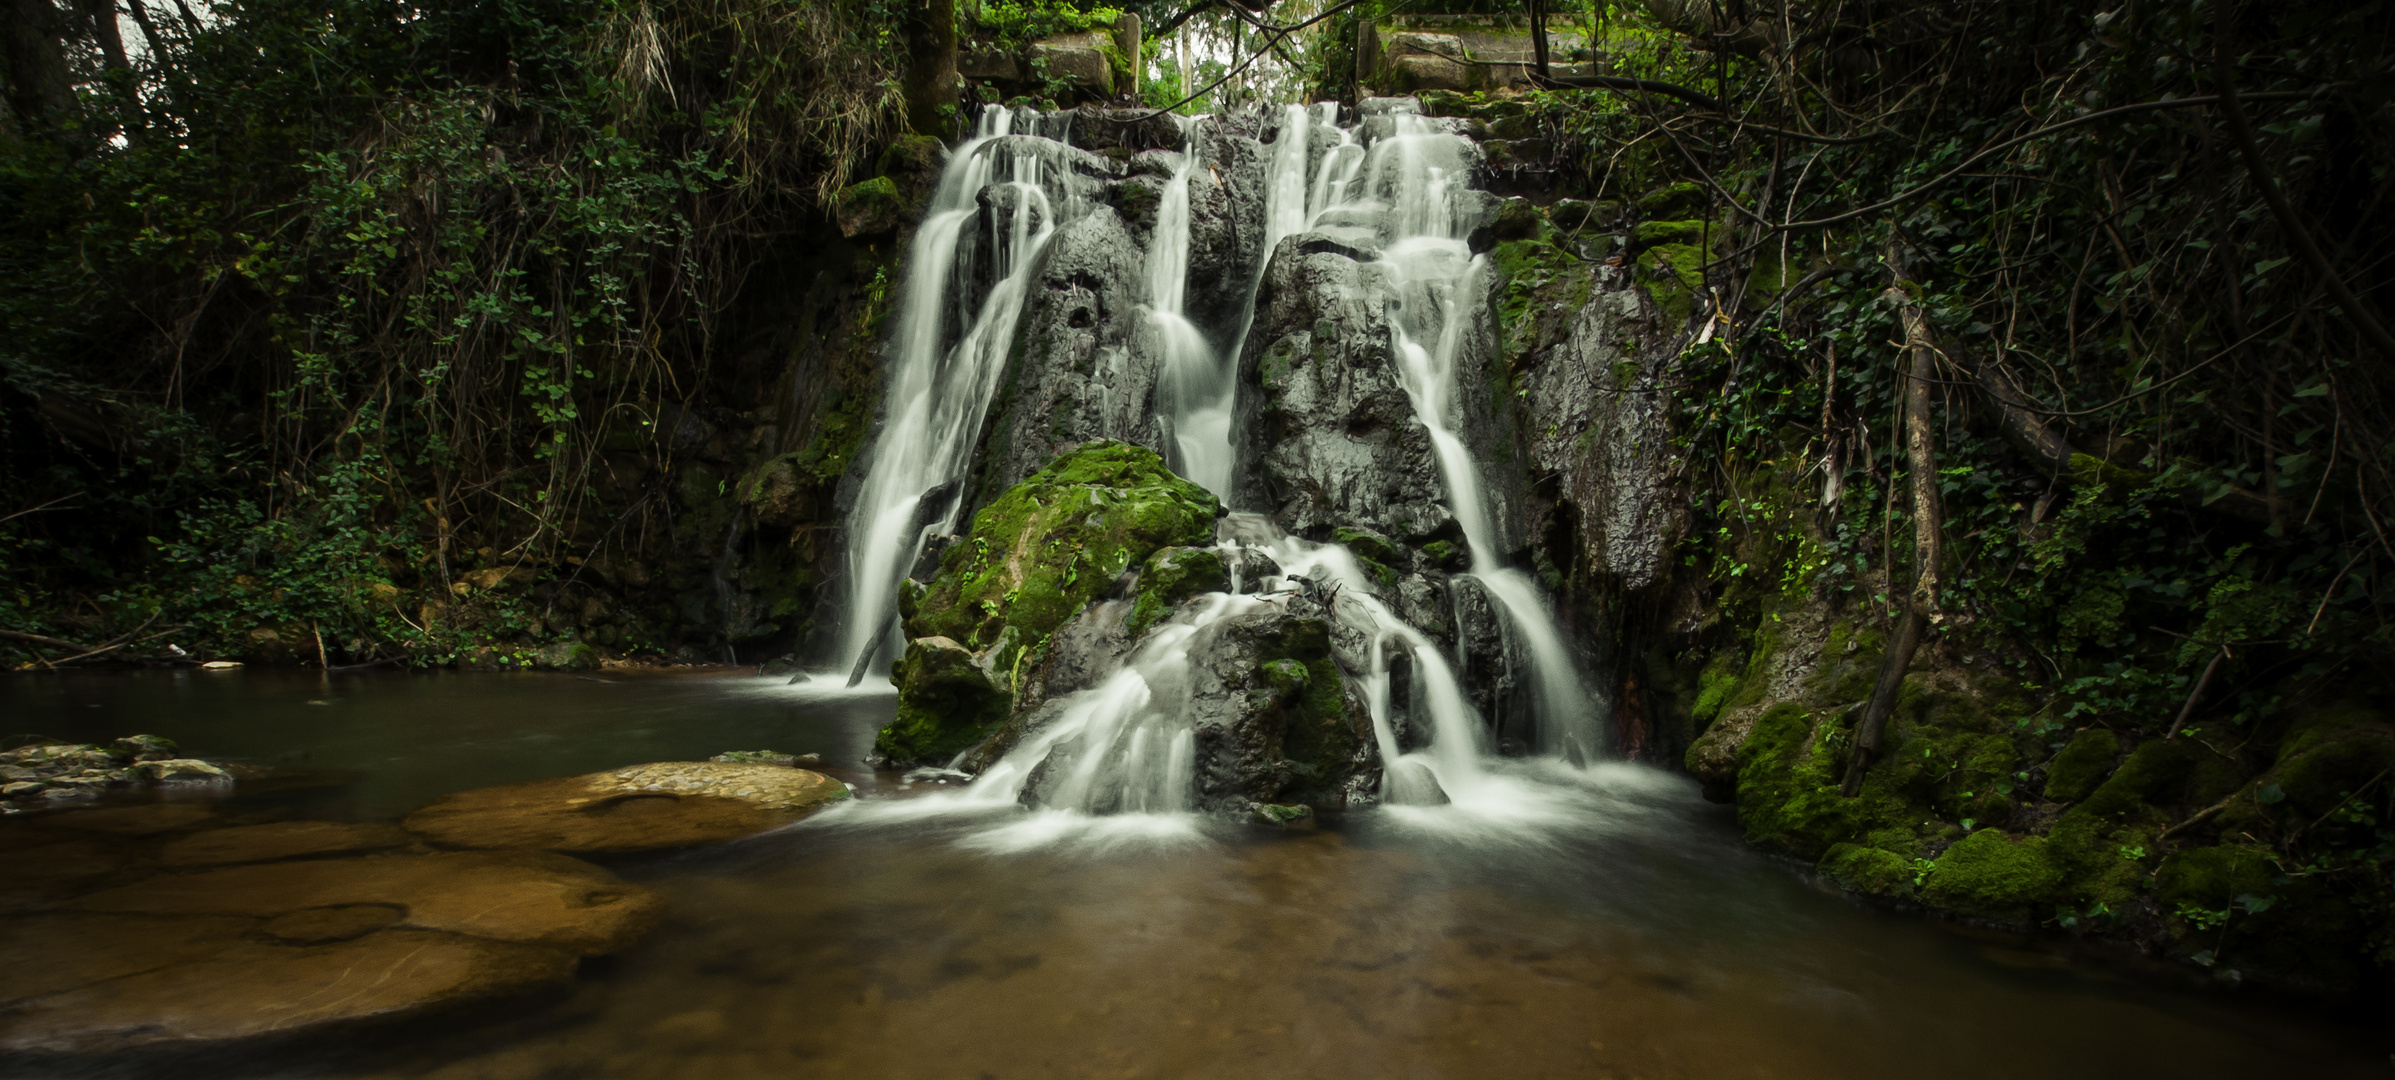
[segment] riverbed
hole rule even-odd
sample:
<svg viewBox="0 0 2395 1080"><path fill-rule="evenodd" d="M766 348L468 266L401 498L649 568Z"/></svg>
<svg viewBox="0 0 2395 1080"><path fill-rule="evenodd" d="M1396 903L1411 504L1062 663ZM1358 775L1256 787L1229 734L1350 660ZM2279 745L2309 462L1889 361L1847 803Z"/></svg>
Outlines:
<svg viewBox="0 0 2395 1080"><path fill-rule="evenodd" d="M1289 834L1185 814L1093 818L977 803L951 786L872 775L859 762L895 699L741 674L364 674L246 670L25 678L0 682L4 733L96 742L138 732L168 736L197 756L275 766L288 779L240 798L249 809L314 818L387 822L448 791L738 750L815 753L861 797L783 831L697 852L610 864L669 900L666 925L623 955L589 963L571 994L522 1009L309 1049L218 1060L111 1060L107 1074L371 1077L1171 1077L2384 1077L2395 1038L2344 1011L2243 988L2201 987L2076 957L2052 944L2002 939L1857 906L1742 846L1731 811L1704 802L1689 779L1647 766L1516 763L1493 774L1501 795L1458 806L1351 812Z"/></svg>

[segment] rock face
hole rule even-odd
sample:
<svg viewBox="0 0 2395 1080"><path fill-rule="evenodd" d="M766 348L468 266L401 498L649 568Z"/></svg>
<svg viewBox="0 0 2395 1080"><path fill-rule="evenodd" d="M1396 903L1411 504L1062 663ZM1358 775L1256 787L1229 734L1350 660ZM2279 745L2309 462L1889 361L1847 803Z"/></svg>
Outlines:
<svg viewBox="0 0 2395 1080"><path fill-rule="evenodd" d="M1155 351L1124 347L1138 331L1144 253L1113 208L1100 207L1066 226L1049 244L979 454L982 489L995 492L1019 483L1062 453L1093 439L1112 439L1155 448L1161 442L1152 404L1156 373Z"/></svg>
<svg viewBox="0 0 2395 1080"><path fill-rule="evenodd" d="M664 850L718 843L778 827L848 796L845 785L815 772L775 765L693 762L650 764L586 775L479 789L446 796L408 816L404 828L441 846L478 849L523 848L572 853L624 853Z"/></svg>
<svg viewBox="0 0 2395 1080"><path fill-rule="evenodd" d="M1242 504L1270 508L1290 532L1326 540L1340 527L1368 529L1411 546L1462 541L1431 442L1400 382L1388 309L1396 288L1386 269L1370 262L1378 242L1362 227L1331 227L1285 238L1267 269L1262 303L1242 361ZM1473 453L1504 551L1517 546L1526 499L1506 416L1500 412L1504 376L1492 326L1483 318L1464 328L1458 363L1458 415L1448 418Z"/></svg>
<svg viewBox="0 0 2395 1080"><path fill-rule="evenodd" d="M975 517L972 531L944 551L938 576L922 594L903 603L909 639L944 638L972 660L988 681L988 692L976 692L957 666L963 659L945 645L910 646L908 667L900 673L900 719L877 738L876 755L890 764L939 764L983 734L995 695L1011 692L1016 664L1158 548L1210 542L1220 505L1212 494L1172 474L1154 452L1117 442L1096 442L1068 453L1006 492ZM913 678L912 660L920 656L939 671Z"/></svg>

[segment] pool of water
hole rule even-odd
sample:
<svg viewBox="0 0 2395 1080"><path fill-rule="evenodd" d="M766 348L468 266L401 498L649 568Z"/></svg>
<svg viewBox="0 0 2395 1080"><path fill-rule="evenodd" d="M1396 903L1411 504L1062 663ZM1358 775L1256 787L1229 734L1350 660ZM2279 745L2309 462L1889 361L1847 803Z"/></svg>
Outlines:
<svg viewBox="0 0 2395 1080"><path fill-rule="evenodd" d="M1197 818L1039 816L854 771L866 797L773 835L616 869L670 898L668 924L627 954L590 965L574 994L525 1013L362 1041L335 1055L210 1063L221 1075L468 1078L1057 1077L2385 1077L2395 1037L2352 1018L2254 993L2190 990L1852 905L1740 846L1733 819L1678 775L1618 764L1577 771L1523 765L1499 774L1508 796L1452 809L1352 813L1290 835ZM817 753L853 768L892 702L737 676L380 675L361 677L245 672L11 680L0 684L7 728L87 741L142 731L178 738L192 753L346 770L304 796L308 813L390 818L448 790L745 748Z"/></svg>

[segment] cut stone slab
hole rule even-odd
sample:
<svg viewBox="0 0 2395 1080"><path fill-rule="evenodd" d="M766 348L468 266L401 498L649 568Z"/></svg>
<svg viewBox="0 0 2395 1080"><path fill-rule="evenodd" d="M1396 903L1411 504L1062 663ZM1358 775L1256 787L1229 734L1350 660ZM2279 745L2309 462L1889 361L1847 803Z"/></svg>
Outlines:
<svg viewBox="0 0 2395 1080"><path fill-rule="evenodd" d="M624 883L600 868L561 856L519 851L396 855L265 864L155 877L81 897L73 906L84 911L158 915L225 915L271 918L314 908L374 904L389 905L404 911L399 927L450 932L498 941L547 946L576 954L595 955L618 951L649 930L662 915L663 901L652 892Z"/></svg>
<svg viewBox="0 0 2395 1080"><path fill-rule="evenodd" d="M160 864L171 868L224 865L274 861L300 857L364 852L406 847L413 839L403 830L393 826L316 821L292 821L218 829L183 837L168 844L160 853Z"/></svg>
<svg viewBox="0 0 2395 1080"><path fill-rule="evenodd" d="M193 1046L291 1034L327 1025L396 1020L566 984L575 972L575 957L563 950L395 928L331 946L295 947L235 941L210 957L99 981L30 1001L0 1020L0 1050L41 1053L99 1053L143 1047Z"/></svg>
<svg viewBox="0 0 2395 1080"><path fill-rule="evenodd" d="M217 816L216 811L204 805L191 803L152 803L140 805L60 813L47 819L46 824L53 827L85 830L130 836L147 836L199 825Z"/></svg>
<svg viewBox="0 0 2395 1080"><path fill-rule="evenodd" d="M592 774L467 791L447 796L408 816L403 826L441 846L475 849L525 848L568 853L629 853L690 847L729 841L787 824L848 796L845 784L818 773L784 766L711 762L652 763Z"/></svg>

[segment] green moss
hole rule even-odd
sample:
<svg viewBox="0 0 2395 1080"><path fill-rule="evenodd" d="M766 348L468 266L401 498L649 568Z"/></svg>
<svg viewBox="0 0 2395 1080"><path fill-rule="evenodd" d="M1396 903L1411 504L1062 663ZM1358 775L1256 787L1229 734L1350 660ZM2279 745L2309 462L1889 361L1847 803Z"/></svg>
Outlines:
<svg viewBox="0 0 2395 1080"><path fill-rule="evenodd" d="M2187 849L2171 854L2154 874L2156 897L2167 905L2190 903L2213 909L2229 907L2240 895L2269 894L2278 871L2269 850L2245 845L2220 845Z"/></svg>
<svg viewBox="0 0 2395 1080"><path fill-rule="evenodd" d="M1699 675L1697 699L1693 711L1694 718L1699 726L1709 725L1720 713L1728 698L1739 686L1741 670L1734 652L1725 650L1716 655Z"/></svg>
<svg viewBox="0 0 2395 1080"><path fill-rule="evenodd" d="M960 644L945 638L921 638L911 642L899 669L899 700L896 718L878 733L873 747L877 755L896 765L941 765L978 743L1005 722L1011 709L1012 695L994 685Z"/></svg>
<svg viewBox="0 0 2395 1080"><path fill-rule="evenodd" d="M1515 367L1522 357L1550 347L1568 334L1571 317L1584 308L1594 286L1594 274L1577 256L1542 238L1510 239L1498 244L1489 257L1501 280L1496 312L1508 369Z"/></svg>
<svg viewBox="0 0 2395 1080"><path fill-rule="evenodd" d="M1851 891L1891 898L1910 898L1915 892L1916 870L1912 860L1890 851L1848 843L1832 845L1816 866L1817 871L1843 888Z"/></svg>
<svg viewBox="0 0 2395 1080"><path fill-rule="evenodd" d="M1694 244L1660 244L1646 251L1637 261L1660 272L1647 277L1650 294L1667 319L1666 325L1683 325L1695 314L1695 299L1704 289L1704 270L1709 260L1705 249Z"/></svg>
<svg viewBox="0 0 2395 1080"><path fill-rule="evenodd" d="M1671 184L1652 190L1638 198L1636 204L1642 216L1652 219L1683 216L1703 211L1708 206L1708 195L1703 186L1693 181L1685 181Z"/></svg>
<svg viewBox="0 0 2395 1080"><path fill-rule="evenodd" d="M1070 452L1006 492L975 516L972 530L943 553L939 575L916 601L906 626L910 637L947 636L976 652L996 644L1002 631L1012 629L1022 647L1033 646L1106 590L1125 569L1165 546L1203 544L1211 539L1220 504L1210 493L1172 474L1152 450L1101 440Z"/></svg>
<svg viewBox="0 0 2395 1080"><path fill-rule="evenodd" d="M2177 800L2178 791L2193 768L2195 755L2202 752L2184 741L2154 740L2138 745L2122 763L2117 771L2088 797L2078 809L2096 818L2115 824L2159 818L2151 803L2155 799Z"/></svg>
<svg viewBox="0 0 2395 1080"><path fill-rule="evenodd" d="M2045 792L2047 799L2063 802L2077 802L2085 798L2111 771L2119 755L2119 740L2110 730L2092 727L2079 732L2048 765Z"/></svg>
<svg viewBox="0 0 2395 1080"><path fill-rule="evenodd" d="M1170 547L1157 550L1146 559L1141 572L1136 602L1126 625L1135 640L1155 623L1169 614L1180 601L1190 596L1228 590L1229 574L1219 552L1212 548Z"/></svg>
<svg viewBox="0 0 2395 1080"><path fill-rule="evenodd" d="M1977 831L1951 847L1936 860L1925 881L1924 897L1952 910L1981 915L2017 917L2033 903L2054 898L2066 875L2048 855L2046 839L2032 837L2017 841L1994 829Z"/></svg>

